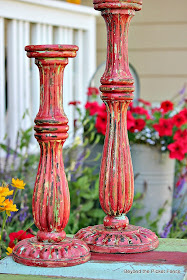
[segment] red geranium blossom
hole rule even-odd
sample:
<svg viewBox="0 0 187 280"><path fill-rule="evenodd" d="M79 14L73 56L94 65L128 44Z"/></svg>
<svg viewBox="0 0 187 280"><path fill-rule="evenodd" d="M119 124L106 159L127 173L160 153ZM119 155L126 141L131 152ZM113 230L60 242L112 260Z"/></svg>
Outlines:
<svg viewBox="0 0 187 280"><path fill-rule="evenodd" d="M75 106L82 103L79 101L72 101L67 104L69 105L73 105Z"/></svg>
<svg viewBox="0 0 187 280"><path fill-rule="evenodd" d="M173 123L178 127L180 127L187 122L187 121L184 115L180 112L180 113L179 113L174 116L173 117Z"/></svg>
<svg viewBox="0 0 187 280"><path fill-rule="evenodd" d="M99 105L98 112L98 116L102 118L107 118L106 105L103 103L100 107Z"/></svg>
<svg viewBox="0 0 187 280"><path fill-rule="evenodd" d="M173 143L168 145L168 149L170 150L170 158L176 159L180 161L184 159L185 155L184 146L178 141L177 141Z"/></svg>
<svg viewBox="0 0 187 280"><path fill-rule="evenodd" d="M142 99L139 98L138 101L147 106L151 106L151 103Z"/></svg>
<svg viewBox="0 0 187 280"><path fill-rule="evenodd" d="M141 131L143 130L146 124L144 120L142 119L135 119L134 123L134 127L133 125L129 130L131 132L135 132L136 130Z"/></svg>
<svg viewBox="0 0 187 280"><path fill-rule="evenodd" d="M99 89L95 87L89 87L87 93L88 96L97 95L99 95Z"/></svg>
<svg viewBox="0 0 187 280"><path fill-rule="evenodd" d="M131 110L133 107L133 102L129 103L129 109Z"/></svg>
<svg viewBox="0 0 187 280"><path fill-rule="evenodd" d="M106 132L107 118L103 118L99 116L97 116L96 121L95 127L96 127L98 133L100 133L104 135L105 135Z"/></svg>
<svg viewBox="0 0 187 280"><path fill-rule="evenodd" d="M127 130L128 130L135 125L135 119L130 111L128 109L127 114Z"/></svg>
<svg viewBox="0 0 187 280"><path fill-rule="evenodd" d="M154 124L153 126L155 130L159 132L159 135L160 137L165 136L172 136L173 128L173 123L171 119L163 119L163 118L159 120L159 124Z"/></svg>
<svg viewBox="0 0 187 280"><path fill-rule="evenodd" d="M187 122L187 108L183 108L185 109L181 110L179 114L184 116Z"/></svg>
<svg viewBox="0 0 187 280"><path fill-rule="evenodd" d="M177 130L174 136L174 140L176 140L187 141L187 129L182 130L180 129L178 130Z"/></svg>
<svg viewBox="0 0 187 280"><path fill-rule="evenodd" d="M100 107L98 103L99 102L93 101L95 102L87 102L85 106L85 107L89 112L91 116L97 113Z"/></svg>
<svg viewBox="0 0 187 280"><path fill-rule="evenodd" d="M13 249L18 241L22 241L21 240L33 237L35 236L31 234L24 231L25 230L21 230L17 232L13 232L9 234L10 241L9 243L9 247Z"/></svg>
<svg viewBox="0 0 187 280"><path fill-rule="evenodd" d="M98 110L98 114L97 115L95 127L96 127L98 133L102 133L104 136L106 132L107 118L107 116L106 107L104 103L100 106L99 106Z"/></svg>
<svg viewBox="0 0 187 280"><path fill-rule="evenodd" d="M144 115L148 118L146 119L150 119L150 116L148 112L145 108L138 106L134 107L131 107L131 112L137 114L142 115Z"/></svg>
<svg viewBox="0 0 187 280"><path fill-rule="evenodd" d="M171 101L167 100L165 102L164 100L161 104L161 110L162 108L165 113L169 111L173 110L174 106L174 105Z"/></svg>

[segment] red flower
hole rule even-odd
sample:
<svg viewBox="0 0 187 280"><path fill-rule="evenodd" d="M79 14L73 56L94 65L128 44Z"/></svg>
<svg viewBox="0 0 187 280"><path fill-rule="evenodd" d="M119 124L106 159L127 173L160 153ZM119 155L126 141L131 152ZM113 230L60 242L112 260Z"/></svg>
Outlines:
<svg viewBox="0 0 187 280"><path fill-rule="evenodd" d="M167 100L165 102L164 100L161 104L161 110L162 108L165 113L169 111L173 110L174 106L174 105L171 101Z"/></svg>
<svg viewBox="0 0 187 280"><path fill-rule="evenodd" d="M98 109L98 116L105 119L107 118L106 105L103 103Z"/></svg>
<svg viewBox="0 0 187 280"><path fill-rule="evenodd" d="M178 113L183 116L184 116L187 121L187 108L185 108Z"/></svg>
<svg viewBox="0 0 187 280"><path fill-rule="evenodd" d="M79 101L72 101L68 103L68 105L72 105L75 106L79 104L81 104L81 102Z"/></svg>
<svg viewBox="0 0 187 280"><path fill-rule="evenodd" d="M138 101L147 106L151 106L151 103L142 99L139 98Z"/></svg>
<svg viewBox="0 0 187 280"><path fill-rule="evenodd" d="M173 143L168 145L168 149L170 150L170 158L176 159L180 161L184 159L185 155L184 146L178 141L177 141Z"/></svg>
<svg viewBox="0 0 187 280"><path fill-rule="evenodd" d="M156 108L151 109L151 113L154 114L155 112L159 112L162 113L162 112L161 108L156 107Z"/></svg>
<svg viewBox="0 0 187 280"><path fill-rule="evenodd" d="M146 124L144 120L142 119L135 119L134 122L134 126L133 126L128 130L131 132L135 132L136 130L141 131L143 130Z"/></svg>
<svg viewBox="0 0 187 280"><path fill-rule="evenodd" d="M150 119L150 116L147 110L142 107L138 106L137 107L133 107L131 108L131 112L137 114L142 115L144 115L148 118L146 119Z"/></svg>
<svg viewBox="0 0 187 280"><path fill-rule="evenodd" d="M133 102L131 102L130 104L129 102L129 106L130 112L133 107Z"/></svg>
<svg viewBox="0 0 187 280"><path fill-rule="evenodd" d="M89 87L87 93L88 96L97 95L99 95L99 89L95 87Z"/></svg>
<svg viewBox="0 0 187 280"><path fill-rule="evenodd" d="M9 243L9 247L13 249L18 241L22 241L21 240L33 237L35 236L31 234L24 231L25 230L21 230L17 232L13 232L9 234L10 241Z"/></svg>
<svg viewBox="0 0 187 280"><path fill-rule="evenodd" d="M96 122L95 126L97 130L98 133L102 133L104 136L106 132L107 118L106 105L104 103L100 106L99 106Z"/></svg>
<svg viewBox="0 0 187 280"><path fill-rule="evenodd" d="M97 117L95 126L97 130L97 132L102 134L105 135L106 131L107 120L106 116L105 118L101 117L98 115Z"/></svg>
<svg viewBox="0 0 187 280"><path fill-rule="evenodd" d="M96 102L87 102L85 106L85 107L89 112L91 116L97 113L98 113L98 111L100 107L98 103L99 102L94 101Z"/></svg>
<svg viewBox="0 0 187 280"><path fill-rule="evenodd" d="M135 126L135 120L131 112L128 110L127 113L127 130L130 130L130 128Z"/></svg>
<svg viewBox="0 0 187 280"><path fill-rule="evenodd" d="M187 144L187 129L182 130L180 129L178 130L177 130L174 136L174 139L177 140L186 141Z"/></svg>
<svg viewBox="0 0 187 280"><path fill-rule="evenodd" d="M159 122L159 124L154 124L153 126L155 130L159 132L159 135L160 137L165 136L172 136L173 128L173 123L171 119L160 119Z"/></svg>
<svg viewBox="0 0 187 280"><path fill-rule="evenodd" d="M181 115L181 112L179 113L174 116L173 117L173 123L178 127L179 127L186 123L187 121L187 120L183 114L183 112Z"/></svg>

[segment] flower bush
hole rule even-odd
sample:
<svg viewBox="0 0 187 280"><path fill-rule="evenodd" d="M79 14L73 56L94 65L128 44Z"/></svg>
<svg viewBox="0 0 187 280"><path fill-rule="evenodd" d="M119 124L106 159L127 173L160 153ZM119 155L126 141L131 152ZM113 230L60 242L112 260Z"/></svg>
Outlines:
<svg viewBox="0 0 187 280"><path fill-rule="evenodd" d="M171 101L167 100L162 102L158 108L154 108L150 105L145 105L144 101L140 101L141 106L135 106L131 105L127 115L127 125L130 118L130 123L128 126L128 131L130 143L139 143L146 144L154 146L158 146L162 152L169 151L170 158L174 158L180 161L184 159L187 152L187 147L185 143L187 143L187 108L183 107L181 110L174 109L174 105Z"/></svg>
<svg viewBox="0 0 187 280"><path fill-rule="evenodd" d="M12 180L11 185L7 185L4 181L0 187L0 213L2 213L1 227L0 232L0 258L4 256L6 248L6 254L9 255L11 254L13 249L17 242L23 239L28 238L34 236L33 234L27 233L23 230L21 230L17 232L10 232L11 230L11 221L14 215L14 213L19 211L16 204L13 202L15 201L18 190L23 190L26 184L22 181L24 180L16 179L12 178ZM26 229L27 231L33 223ZM9 223L10 227L8 229L8 225ZM9 234L9 239L8 236L8 232ZM17 218L19 217L18 215Z"/></svg>
<svg viewBox="0 0 187 280"><path fill-rule="evenodd" d="M169 151L170 158L176 159L181 161L185 158L187 151L187 111L186 104L179 108L175 108L174 103L168 100L162 101L159 107L155 107L149 102L139 98L139 105L137 106L131 103L127 112L127 127L130 144L137 143L156 146L163 152ZM84 117L80 116L81 123L83 123L84 129L84 137L87 138L91 144L98 135L99 137L99 141L103 144L105 133L106 133L107 117L106 107L104 103L100 104L96 101L97 95L95 93L95 89L89 88L88 91L88 96L93 99L85 104L86 113ZM91 96L92 91L94 94Z"/></svg>

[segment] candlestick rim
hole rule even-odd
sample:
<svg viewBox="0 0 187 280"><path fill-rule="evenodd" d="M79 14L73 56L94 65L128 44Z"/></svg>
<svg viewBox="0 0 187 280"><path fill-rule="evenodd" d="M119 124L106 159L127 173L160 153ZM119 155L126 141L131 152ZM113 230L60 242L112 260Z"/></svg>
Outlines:
<svg viewBox="0 0 187 280"><path fill-rule="evenodd" d="M142 0L108 0L94 0L93 5L94 3L94 9L99 10L114 9L122 9L121 11L125 9L130 10L138 11L141 10L142 6Z"/></svg>
<svg viewBox="0 0 187 280"><path fill-rule="evenodd" d="M63 45L57 44L59 45L29 45L25 47L26 52L27 50L27 56L30 58L43 59L44 63L45 63L45 59L49 59L48 58L52 59L56 59L59 58L61 62L63 58L64 60L64 64L67 64L68 62L68 61L64 59L69 57L71 58L76 56L76 52L77 52L79 48L75 45ZM58 61L55 62L58 63Z"/></svg>
<svg viewBox="0 0 187 280"><path fill-rule="evenodd" d="M48 45L29 45L25 46L25 51L31 52L36 51L59 51L57 52L66 51L78 51L79 49L79 47L75 45L71 45L55 44L50 44L52 45L46 44Z"/></svg>
<svg viewBox="0 0 187 280"><path fill-rule="evenodd" d="M114 2L123 3L121 2L133 3L142 4L143 1L141 0L93 0L93 4L104 3L110 2L113 3L111 2L116 3Z"/></svg>
<svg viewBox="0 0 187 280"><path fill-rule="evenodd" d="M95 5L100 4L104 4L109 3L107 4L112 4L116 3L121 4L125 3L126 4L137 4L142 5L142 2L144 1L140 0L93 0L93 4Z"/></svg>
<svg viewBox="0 0 187 280"><path fill-rule="evenodd" d="M25 239L17 243L13 250L12 257L15 262L29 266L52 267L65 267L77 265L84 263L90 260L91 254L88 246L80 239L72 238L67 237L60 242L53 243L37 241L37 237L31 237L33 238Z"/></svg>
<svg viewBox="0 0 187 280"><path fill-rule="evenodd" d="M158 238L155 233L148 229L139 226L129 225L124 229L121 226L121 229L110 229L103 226L105 225L98 225L94 226L90 226L86 228L81 229L75 234L75 238L83 240L89 247L91 252L106 253L138 253L147 252L153 250L158 247L159 243Z"/></svg>

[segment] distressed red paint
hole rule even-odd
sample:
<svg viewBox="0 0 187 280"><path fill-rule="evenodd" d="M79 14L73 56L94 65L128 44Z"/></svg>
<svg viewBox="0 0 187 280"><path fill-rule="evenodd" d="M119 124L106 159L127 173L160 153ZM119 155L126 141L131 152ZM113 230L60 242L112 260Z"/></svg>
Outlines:
<svg viewBox="0 0 187 280"><path fill-rule="evenodd" d="M76 235L87 243L92 252L109 253L133 253L149 251L155 249L158 245L158 238L154 233L147 229L140 227L130 225L126 214L132 206L134 193L134 183L132 163L127 133L127 125L126 120L128 105L133 100L134 85L134 81L129 69L128 54L128 31L131 18L135 15L135 11L141 10L142 0L94 0L94 8L101 11L102 16L105 20L107 29L107 55L106 68L101 80L101 98L107 106L107 125L100 172L100 186L99 195L101 207L107 215L104 219L103 225L85 228L80 230Z"/></svg>
<svg viewBox="0 0 187 280"><path fill-rule="evenodd" d="M187 265L187 253L182 252L160 251L161 252L155 251L151 251L153 252L146 252L142 254L136 254L135 258L133 254L109 254L95 253L93 252L91 256L91 260L96 261L100 261L107 262L105 261L120 262L126 262L131 263L129 262L138 263L146 263L151 264L149 263L160 264L168 264L183 265Z"/></svg>
<svg viewBox="0 0 187 280"><path fill-rule="evenodd" d="M39 111L35 119L35 136L40 146L40 160L33 195L33 215L35 224L39 230L36 237L19 242L13 250L13 259L17 262L27 265L42 266L51 267L68 266L84 263L90 259L89 247L81 240L67 238L64 229L68 223L70 211L70 201L68 185L64 169L63 158L62 154L63 150L63 145L68 136L68 120L63 109L63 75L65 66L68 64L68 57L75 57L78 47L66 45L39 45L37 46L28 46L25 48L28 57L35 58L35 62L39 69L40 77L40 106Z"/></svg>

